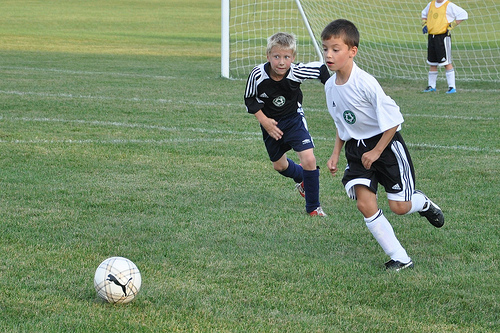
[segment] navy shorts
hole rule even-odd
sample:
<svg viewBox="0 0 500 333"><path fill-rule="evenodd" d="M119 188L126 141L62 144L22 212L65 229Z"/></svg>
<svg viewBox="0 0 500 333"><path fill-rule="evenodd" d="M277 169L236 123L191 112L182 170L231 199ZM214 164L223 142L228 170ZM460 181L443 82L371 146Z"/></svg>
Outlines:
<svg viewBox="0 0 500 333"><path fill-rule="evenodd" d="M414 168L407 148L400 133L397 131L393 138L381 155L378 160L373 163L370 169L365 169L360 159L364 153L373 149L381 138L382 134L376 136L365 140L356 140L352 139L346 142L345 149L345 153L348 164L344 173L342 181L349 197L356 199L354 188L357 185L363 185L368 187L372 192L377 193L378 184L384 186L388 199L396 201L410 201L415 188L414 174Z"/></svg>
<svg viewBox="0 0 500 333"><path fill-rule="evenodd" d="M306 121L303 112L298 112L280 119L276 119L278 123L277 125L283 133L281 140L276 140L269 135L261 125L261 127L263 138L269 157L272 162L276 162L288 151L292 149L297 152L303 151L314 147L313 140L308 130Z"/></svg>

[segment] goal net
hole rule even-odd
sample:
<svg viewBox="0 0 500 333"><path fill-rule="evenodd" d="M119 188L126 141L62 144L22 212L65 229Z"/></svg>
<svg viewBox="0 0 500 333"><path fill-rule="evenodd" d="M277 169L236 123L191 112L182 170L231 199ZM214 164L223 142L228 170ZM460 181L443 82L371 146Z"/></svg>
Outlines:
<svg viewBox="0 0 500 333"><path fill-rule="evenodd" d="M222 0L223 12L222 22L223 26L222 74L224 77L245 78L254 66L266 61L265 50L268 36L280 31L293 33L297 38L298 49L297 62L307 62L321 59L321 47L320 34L324 27L331 21L337 18L344 18L353 21L360 31L361 39L356 62L364 69L379 78L401 78L419 80L427 80L428 67L426 63L427 35L423 35L421 29L421 12L429 1L392 0L340 1L336 0ZM462 23L452 32L452 53L457 79L463 80L500 82L500 0L458 0L454 2L468 12L470 18ZM226 13L224 11L224 2L227 2ZM228 26L224 33L224 24Z"/></svg>

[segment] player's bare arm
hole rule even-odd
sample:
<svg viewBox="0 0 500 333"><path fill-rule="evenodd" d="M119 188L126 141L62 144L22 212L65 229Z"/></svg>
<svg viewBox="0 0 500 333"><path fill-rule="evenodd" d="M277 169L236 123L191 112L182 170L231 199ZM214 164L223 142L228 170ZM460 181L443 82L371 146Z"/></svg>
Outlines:
<svg viewBox="0 0 500 333"><path fill-rule="evenodd" d="M367 152L362 155L361 161L363 165L366 169L370 169L372 165L380 156L384 150L388 145L391 141L395 134L399 125L385 131L375 147L375 148Z"/></svg>
<svg viewBox="0 0 500 333"><path fill-rule="evenodd" d="M338 167L337 167L341 151L344 144L344 141L340 139L337 132L335 142L334 149L331 156L327 162L327 166L332 176L335 176L338 170Z"/></svg>
<svg viewBox="0 0 500 333"><path fill-rule="evenodd" d="M277 121L271 118L269 118L261 111L263 110L259 110L259 111L255 113L256 118L269 135L276 140L278 140L282 138L283 133L277 126Z"/></svg>

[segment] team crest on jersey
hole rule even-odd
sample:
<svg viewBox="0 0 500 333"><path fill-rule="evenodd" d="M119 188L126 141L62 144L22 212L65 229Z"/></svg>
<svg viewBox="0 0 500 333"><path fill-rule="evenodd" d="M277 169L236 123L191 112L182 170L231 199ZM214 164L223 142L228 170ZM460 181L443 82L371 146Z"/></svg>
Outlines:
<svg viewBox="0 0 500 333"><path fill-rule="evenodd" d="M277 107L282 107L285 103L286 99L284 98L286 97L281 96L277 97L273 100L273 104Z"/></svg>
<svg viewBox="0 0 500 333"><path fill-rule="evenodd" d="M355 114L351 111L350 110L346 110L345 112L344 110L343 117L344 119L347 123L352 125L353 124L356 122L356 118Z"/></svg>

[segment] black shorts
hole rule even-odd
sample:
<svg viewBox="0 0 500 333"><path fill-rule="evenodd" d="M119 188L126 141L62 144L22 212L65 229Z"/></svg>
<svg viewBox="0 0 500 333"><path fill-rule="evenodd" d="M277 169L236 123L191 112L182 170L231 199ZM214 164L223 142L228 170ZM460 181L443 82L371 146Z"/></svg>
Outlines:
<svg viewBox="0 0 500 333"><path fill-rule="evenodd" d="M363 185L368 187L373 192L377 194L378 184L384 186L388 199L396 201L410 201L415 188L415 177L414 168L407 148L400 133L397 131L393 138L381 155L378 160L373 163L370 169L366 170L361 161L361 158L364 153L373 149L381 138L382 134L376 136L365 140L356 140L352 139L346 142L345 149L345 153L347 161L347 166L342 181L349 197L356 199L354 188L355 185Z"/></svg>
<svg viewBox="0 0 500 333"><path fill-rule="evenodd" d="M269 135L261 125L261 127L263 138L270 160L274 162L280 159L285 153L291 149L297 152L303 151L307 149L314 148L314 144L311 136L307 128L307 124L304 116L301 111L280 119L276 119L278 123L277 125L283 133L281 140L276 140Z"/></svg>
<svg viewBox="0 0 500 333"><path fill-rule="evenodd" d="M446 32L445 34L435 35L428 34L428 47L427 62L429 65L440 66L448 65L452 62L451 57L451 37Z"/></svg>

